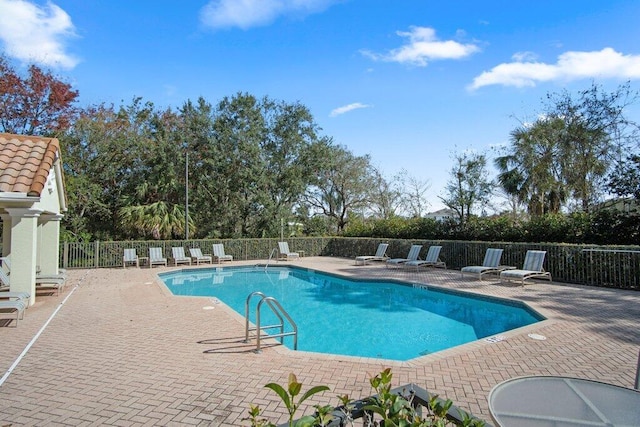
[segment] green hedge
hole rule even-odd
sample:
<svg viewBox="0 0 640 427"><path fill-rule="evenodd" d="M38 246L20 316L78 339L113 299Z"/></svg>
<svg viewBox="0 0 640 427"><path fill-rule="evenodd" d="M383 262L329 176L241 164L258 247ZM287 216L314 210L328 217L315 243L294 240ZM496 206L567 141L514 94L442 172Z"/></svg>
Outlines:
<svg viewBox="0 0 640 427"><path fill-rule="evenodd" d="M532 218L527 221L517 221L505 216L495 217L472 217L467 223L460 225L453 221L438 221L423 218L413 219L396 218L381 220L352 220L344 235L346 237L366 237L412 239L526 242L548 242L611 245L636 245L640 243L640 216L635 213L629 213L607 210L603 210L593 213L555 214Z"/></svg>

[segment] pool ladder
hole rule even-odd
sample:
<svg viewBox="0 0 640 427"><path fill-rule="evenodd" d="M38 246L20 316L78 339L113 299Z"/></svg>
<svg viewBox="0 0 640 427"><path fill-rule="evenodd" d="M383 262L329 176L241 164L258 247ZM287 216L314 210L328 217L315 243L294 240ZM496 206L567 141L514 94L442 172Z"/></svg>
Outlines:
<svg viewBox="0 0 640 427"><path fill-rule="evenodd" d="M277 248L273 248L271 252L266 264L264 268L265 272L266 271L269 265L271 260L272 260L274 253L277 253L278 249Z"/></svg>
<svg viewBox="0 0 640 427"><path fill-rule="evenodd" d="M277 300L273 297L269 297L259 291L255 291L248 296L245 303L245 343L250 342L249 333L256 330L256 353L261 353L261 342L262 332L271 329L279 328L281 332L274 334L268 334L268 338L280 338L281 345L283 342L283 338L287 336L294 336L294 350L297 350L298 338L298 331L297 326L290 316ZM265 303L279 319L279 323L265 326L261 326L261 308ZM256 323L255 327L250 327L249 314L249 308L250 300L255 296L261 297L256 308ZM285 317L294 330L287 332L284 331L284 323Z"/></svg>

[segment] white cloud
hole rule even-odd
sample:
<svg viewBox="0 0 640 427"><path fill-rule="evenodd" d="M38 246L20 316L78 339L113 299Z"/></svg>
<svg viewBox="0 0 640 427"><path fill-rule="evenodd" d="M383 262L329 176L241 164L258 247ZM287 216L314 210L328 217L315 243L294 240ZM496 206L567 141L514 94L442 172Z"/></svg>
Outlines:
<svg viewBox="0 0 640 427"><path fill-rule="evenodd" d="M358 102L350 104L337 108L331 111L330 116L331 117L335 117L357 109L368 108L372 107L372 105L365 104Z"/></svg>
<svg viewBox="0 0 640 427"><path fill-rule="evenodd" d="M512 59L516 62L533 62L537 60L538 58L537 54L533 52L528 51L524 51L522 52L518 52L512 55Z"/></svg>
<svg viewBox="0 0 640 427"><path fill-rule="evenodd" d="M58 6L50 2L41 7L25 0L0 0L0 39L7 55L25 62L34 62L42 65L66 68L74 68L80 60L65 51L65 41L70 37L75 37L74 27L68 14Z"/></svg>
<svg viewBox="0 0 640 427"><path fill-rule="evenodd" d="M305 16L322 11L339 0L211 0L202 8L200 16L201 22L206 26L214 28L225 28L236 27L247 29L252 27L268 25L281 15Z"/></svg>
<svg viewBox="0 0 640 427"><path fill-rule="evenodd" d="M607 78L636 79L640 78L640 55L624 55L611 48L605 48L600 51L582 52L567 52L560 55L556 64L549 64L527 60L530 54L526 55L518 54L514 56L514 62L499 64L489 71L485 71L474 79L469 89L474 90L484 86L493 85L499 85L521 87L532 87L541 82L561 80L566 81L590 78Z"/></svg>
<svg viewBox="0 0 640 427"><path fill-rule="evenodd" d="M437 39L434 28L411 26L409 32L396 32L400 36L408 39L408 43L385 54L379 54L364 50L361 53L375 60L391 62L406 63L419 66L427 66L429 61L449 59L460 59L468 56L480 50L475 44L464 44L451 40L442 41Z"/></svg>

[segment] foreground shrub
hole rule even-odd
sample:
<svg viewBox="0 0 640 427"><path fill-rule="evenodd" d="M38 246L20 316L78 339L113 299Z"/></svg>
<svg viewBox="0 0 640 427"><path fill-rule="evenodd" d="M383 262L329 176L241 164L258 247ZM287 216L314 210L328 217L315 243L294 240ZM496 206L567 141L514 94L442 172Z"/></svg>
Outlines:
<svg viewBox="0 0 640 427"><path fill-rule="evenodd" d="M289 414L288 427L311 427L337 425L332 423L336 410L341 416L341 426L345 422L354 427L354 417L352 413L358 405L357 411L363 414L364 425L370 427L426 427L435 426L442 427L451 426L474 427L483 427L487 423L459 410L463 418L456 421L447 416L454 403L450 400L443 401L436 395L432 396L423 408L427 411L423 415L412 402L413 394L407 396L393 391L391 385L392 374L389 367L377 375L370 379L370 383L376 394L357 404L346 396L338 396L342 405L337 408L327 405L315 405L315 413L294 420L294 416L302 403L315 394L328 390L328 386L319 386L313 387L306 392L296 401L296 397L301 393L302 384L298 382L295 374L290 374L287 389L275 383L270 383L264 386L277 393ZM252 427L275 427L277 426L261 416L261 411L258 406L250 405L249 416L243 420L250 421Z"/></svg>

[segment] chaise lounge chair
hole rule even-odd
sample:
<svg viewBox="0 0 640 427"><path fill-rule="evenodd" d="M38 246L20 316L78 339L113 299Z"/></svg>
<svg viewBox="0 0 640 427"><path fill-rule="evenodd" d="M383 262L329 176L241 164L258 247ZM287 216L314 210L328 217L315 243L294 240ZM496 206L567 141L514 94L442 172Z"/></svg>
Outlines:
<svg viewBox="0 0 640 427"><path fill-rule="evenodd" d="M521 285L524 286L525 280L533 278L547 278L550 282L552 281L551 274L543 269L543 265L546 251L528 250L526 254L522 269L515 269L502 271L500 274L500 281L520 281Z"/></svg>
<svg viewBox="0 0 640 427"><path fill-rule="evenodd" d="M163 255L162 248L158 247L151 247L153 248L149 248L149 265L151 269L154 265L162 265L167 266L167 260Z"/></svg>
<svg viewBox="0 0 640 427"><path fill-rule="evenodd" d="M299 257L299 253L290 251L289 247L288 242L278 242L280 256L279 257L280 260L298 259Z"/></svg>
<svg viewBox="0 0 640 427"><path fill-rule="evenodd" d="M404 263L417 260L419 256L420 250L422 249L422 245L412 245L406 258L397 258L389 259L385 262L387 267L393 266L397 267Z"/></svg>
<svg viewBox="0 0 640 427"><path fill-rule="evenodd" d="M10 280L4 271L0 267L0 300L17 300L23 302L28 308L29 300L31 295L28 292L10 291Z"/></svg>
<svg viewBox="0 0 640 427"><path fill-rule="evenodd" d="M123 260L123 268L127 268L127 265L135 264L135 266L139 268L139 257L137 256L136 249L134 248L132 249L124 249Z"/></svg>
<svg viewBox="0 0 640 427"><path fill-rule="evenodd" d="M15 300L17 301L0 301L0 313L16 313L16 328L19 320L24 318L24 312L26 308L26 304L22 301Z"/></svg>
<svg viewBox="0 0 640 427"><path fill-rule="evenodd" d="M428 250L427 254L424 260L417 259L413 261L409 261L402 264L405 267L416 267L416 272L419 267L440 267L446 269L446 263L440 260L439 256L442 246L430 246Z"/></svg>
<svg viewBox="0 0 640 427"><path fill-rule="evenodd" d="M174 261L174 265L176 266L179 264L187 264L191 265L191 258L186 256L184 251L184 247L180 246L182 247L172 247L172 253Z"/></svg>
<svg viewBox="0 0 640 427"><path fill-rule="evenodd" d="M364 265L371 261L385 261L390 257L386 256L386 251L389 245L385 243L380 243L375 254L376 255L360 256L355 257L355 265Z"/></svg>
<svg viewBox="0 0 640 427"><path fill-rule="evenodd" d="M203 254L200 248L189 248L189 250L192 260L196 262L196 265L199 265L200 262L207 263L205 262L212 263L212 256L208 254L204 255Z"/></svg>
<svg viewBox="0 0 640 427"><path fill-rule="evenodd" d="M20 301L28 305L28 301L31 295L27 292L20 292L6 291L2 290L4 291L0 291L0 301L5 301L3 300L12 301L16 301L14 300Z"/></svg>
<svg viewBox="0 0 640 427"><path fill-rule="evenodd" d="M66 279L66 270L58 270L61 271L57 274L44 274L40 273L39 267L36 265L36 284L47 283L59 283L63 283ZM6 257L0 257L0 261L2 265L6 270L8 276L11 270L11 265L10 258Z"/></svg>
<svg viewBox="0 0 640 427"><path fill-rule="evenodd" d="M36 288L36 293L40 291L48 292L55 291L58 296L60 292L64 287L66 279L64 274L54 275L42 275L36 274L35 282ZM0 267L0 290L9 288L10 281L9 280L9 276L11 269L11 264L9 258L3 256L0 260L4 269L6 269L6 272Z"/></svg>
<svg viewBox="0 0 640 427"><path fill-rule="evenodd" d="M483 263L481 266L466 266L461 269L461 273L463 277L467 274L477 275L478 279L481 280L483 275L493 273L493 274L498 274L505 269L499 265L503 251L503 249L489 248L486 251Z"/></svg>
<svg viewBox="0 0 640 427"><path fill-rule="evenodd" d="M214 244L212 245L213 249L213 257L217 262L218 264L222 262L223 261L233 261L233 257L234 256L225 254L224 245L220 243L221 244Z"/></svg>
<svg viewBox="0 0 640 427"><path fill-rule="evenodd" d="M59 273L57 274L46 274L40 273L38 270L36 273L36 279L38 280L55 279L62 280L66 280L66 271L59 269Z"/></svg>

